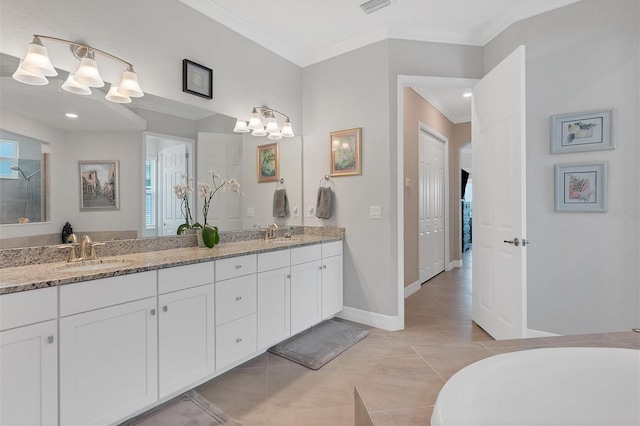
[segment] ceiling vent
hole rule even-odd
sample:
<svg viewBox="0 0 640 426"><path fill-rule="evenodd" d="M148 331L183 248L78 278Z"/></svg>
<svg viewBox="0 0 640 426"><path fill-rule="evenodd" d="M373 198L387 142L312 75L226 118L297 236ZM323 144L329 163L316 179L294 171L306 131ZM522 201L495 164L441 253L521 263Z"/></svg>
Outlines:
<svg viewBox="0 0 640 426"><path fill-rule="evenodd" d="M383 8L390 5L391 4L391 0L370 0L360 5L361 9L367 14L369 14L373 12Z"/></svg>

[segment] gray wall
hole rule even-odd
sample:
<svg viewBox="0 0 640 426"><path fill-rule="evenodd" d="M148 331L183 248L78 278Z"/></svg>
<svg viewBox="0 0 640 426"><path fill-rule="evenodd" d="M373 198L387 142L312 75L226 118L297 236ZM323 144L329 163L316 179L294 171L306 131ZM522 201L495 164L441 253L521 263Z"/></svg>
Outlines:
<svg viewBox="0 0 640 426"><path fill-rule="evenodd" d="M640 325L639 217L639 107L639 2L635 0L584 1L514 24L485 47L485 68L487 72L516 47L521 44L526 45L527 171L527 234L533 243L528 249L528 316L529 328L562 334L626 330ZM554 164L584 162L609 160L609 213L554 213ZM571 154L549 155L550 115L600 109L616 108L617 117L614 123L617 143L616 150Z"/></svg>

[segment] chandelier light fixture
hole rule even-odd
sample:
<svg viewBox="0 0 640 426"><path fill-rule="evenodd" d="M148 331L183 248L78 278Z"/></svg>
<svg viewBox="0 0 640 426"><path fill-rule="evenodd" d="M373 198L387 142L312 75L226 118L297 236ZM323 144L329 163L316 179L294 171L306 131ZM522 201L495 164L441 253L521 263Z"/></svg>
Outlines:
<svg viewBox="0 0 640 426"><path fill-rule="evenodd" d="M283 113L265 106L254 107L248 122L238 119L234 128L234 132L245 133L251 132L252 136L266 136L271 140L279 140L285 137L294 137L294 135L289 117ZM283 116L285 120L281 129L278 124L275 113Z"/></svg>
<svg viewBox="0 0 640 426"><path fill-rule="evenodd" d="M47 49L42 43L41 39L51 40L69 45L73 54L81 61L76 73L70 73L62 87L65 91L81 95L91 95L91 88L99 88L105 85L100 75L95 57L96 53L100 54L127 66L118 85L112 83L105 98L111 102L120 103L131 103L131 97L142 97L144 94L141 89L132 64L106 52L96 49L85 44L48 36L34 34L33 41L28 45L27 54L20 62L18 68L13 75L14 79L25 84L36 85L46 85L50 81L45 77L53 77L58 75L49 58Z"/></svg>

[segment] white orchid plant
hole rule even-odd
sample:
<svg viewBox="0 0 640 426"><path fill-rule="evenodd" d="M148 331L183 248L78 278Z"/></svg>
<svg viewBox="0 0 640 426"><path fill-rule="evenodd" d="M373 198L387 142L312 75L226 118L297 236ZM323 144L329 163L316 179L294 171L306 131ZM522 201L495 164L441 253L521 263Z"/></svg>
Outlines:
<svg viewBox="0 0 640 426"><path fill-rule="evenodd" d="M194 179L186 174L182 174L183 183L174 185L174 192L177 199L181 201L181 212L185 219L185 223L178 227L177 234L181 236L185 229L192 229L195 224L193 219L189 202L189 196L194 190L190 187L190 183Z"/></svg>
<svg viewBox="0 0 640 426"><path fill-rule="evenodd" d="M220 179L220 175L210 170L208 173L212 180L212 186L208 183L200 182L197 183L199 196L203 198L203 204L202 211L204 219L204 226L208 226L207 219L213 196L220 190L224 192L230 191L239 196L245 195L240 190L240 183L235 178L227 179L223 179L219 184L216 179Z"/></svg>

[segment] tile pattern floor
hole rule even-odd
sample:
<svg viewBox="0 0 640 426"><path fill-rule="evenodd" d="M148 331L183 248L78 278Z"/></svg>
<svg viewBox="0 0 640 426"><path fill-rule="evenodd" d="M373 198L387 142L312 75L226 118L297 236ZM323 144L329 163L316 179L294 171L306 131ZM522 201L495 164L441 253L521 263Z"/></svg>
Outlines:
<svg viewBox="0 0 640 426"><path fill-rule="evenodd" d="M640 333L603 333L591 335L495 341L471 321L471 259L468 253L464 258L464 267L443 273L432 279L405 301L405 327L404 331L390 332L364 326L372 331L369 336L317 371L313 371L273 354L266 353L196 388L199 393L245 425L348 426L355 425L354 392L355 385L373 425L428 425L437 395L447 379L464 366L495 354L525 349L560 346L608 346L640 348Z"/></svg>

